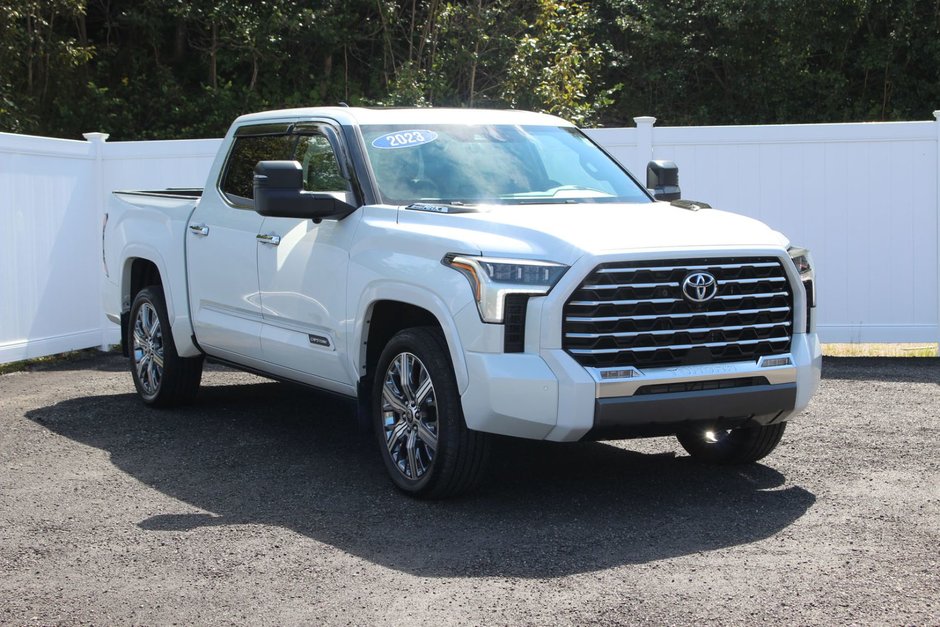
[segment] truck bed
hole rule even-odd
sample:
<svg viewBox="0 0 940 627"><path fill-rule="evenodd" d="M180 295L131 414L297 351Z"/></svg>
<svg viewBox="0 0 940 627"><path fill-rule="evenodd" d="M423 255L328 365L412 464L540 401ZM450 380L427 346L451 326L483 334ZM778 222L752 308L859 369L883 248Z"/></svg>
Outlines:
<svg viewBox="0 0 940 627"><path fill-rule="evenodd" d="M168 188L161 190L121 190L113 192L115 194L137 196L151 196L181 198L201 198L203 192L203 188Z"/></svg>

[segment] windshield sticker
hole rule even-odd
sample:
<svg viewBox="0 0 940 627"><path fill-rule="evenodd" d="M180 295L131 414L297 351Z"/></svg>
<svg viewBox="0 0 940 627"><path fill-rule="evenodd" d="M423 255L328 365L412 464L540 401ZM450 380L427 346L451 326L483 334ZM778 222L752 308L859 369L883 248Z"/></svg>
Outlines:
<svg viewBox="0 0 940 627"><path fill-rule="evenodd" d="M372 142L372 146L379 149L390 149L407 148L421 145L435 141L439 135L435 131L418 129L416 130L405 130L392 132L378 137Z"/></svg>

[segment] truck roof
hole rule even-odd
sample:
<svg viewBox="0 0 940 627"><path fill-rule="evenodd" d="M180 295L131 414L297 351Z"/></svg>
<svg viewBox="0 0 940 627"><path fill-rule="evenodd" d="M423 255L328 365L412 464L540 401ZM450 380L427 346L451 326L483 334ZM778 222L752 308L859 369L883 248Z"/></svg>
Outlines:
<svg viewBox="0 0 940 627"><path fill-rule="evenodd" d="M333 107L312 107L275 110L243 115L236 119L234 125L279 120L293 120L326 117L344 125L399 124L503 124L549 126L573 126L570 122L551 115L518 110L497 109L442 108L369 108L337 106Z"/></svg>

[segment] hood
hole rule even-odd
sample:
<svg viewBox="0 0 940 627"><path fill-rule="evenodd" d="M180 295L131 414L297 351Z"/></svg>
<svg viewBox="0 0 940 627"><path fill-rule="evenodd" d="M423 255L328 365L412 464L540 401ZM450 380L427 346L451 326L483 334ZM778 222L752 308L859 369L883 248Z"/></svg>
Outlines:
<svg viewBox="0 0 940 627"><path fill-rule="evenodd" d="M536 258L571 264L586 253L595 255L648 249L669 250L692 248L757 247L786 247L788 239L759 221L741 215L713 209L687 210L662 202L637 204L592 204L502 205L488 207L479 213L435 214L405 209L400 212L399 223L427 224L432 221L442 228L466 230L463 239L485 255Z"/></svg>

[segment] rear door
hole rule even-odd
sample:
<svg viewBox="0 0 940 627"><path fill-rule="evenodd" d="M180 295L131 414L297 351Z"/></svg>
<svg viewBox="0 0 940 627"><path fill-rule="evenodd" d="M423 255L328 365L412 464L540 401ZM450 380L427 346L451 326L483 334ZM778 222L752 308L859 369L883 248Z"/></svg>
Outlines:
<svg viewBox="0 0 940 627"><path fill-rule="evenodd" d="M253 170L258 161L290 158L297 138L288 133L288 124L266 125L243 126L237 130L234 141L216 189L206 189L188 225L186 247L191 313L195 335L199 344L211 354L244 364L257 365L262 358L260 338L263 319L257 272L258 238L264 218L253 210Z"/></svg>

